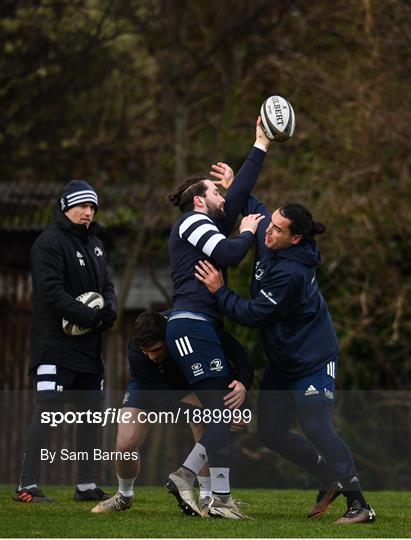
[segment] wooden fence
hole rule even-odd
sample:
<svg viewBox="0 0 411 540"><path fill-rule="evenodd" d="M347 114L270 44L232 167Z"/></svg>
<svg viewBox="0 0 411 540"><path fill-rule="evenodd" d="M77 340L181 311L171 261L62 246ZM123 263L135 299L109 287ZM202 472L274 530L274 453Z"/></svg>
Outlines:
<svg viewBox="0 0 411 540"><path fill-rule="evenodd" d="M346 391L337 393L338 402L335 415L338 429L352 448L365 487L377 489L410 489L408 460L411 446L410 428L411 398L409 391L395 392L381 392L377 391ZM27 430L35 409L35 395L32 378L28 376L31 315L31 288L29 274L20 272L0 273L0 483L17 484ZM255 418L250 429L234 436L231 476L235 485L246 487L315 487L313 480L305 473L277 457L262 447L255 436ZM186 425L161 424L152 427L141 456L143 463L138 484L159 485L166 475L180 464L194 443ZM105 407L120 407L128 377L127 346L137 311L125 313L122 325L118 332L112 332L109 339L115 341L106 350L115 351L110 358L106 358L107 392ZM41 465L39 477L41 484L68 485L75 481L77 464L73 461L59 462ZM57 451L63 447L75 451L74 426L65 424L59 429L53 427L51 440L47 441L46 448ZM96 463L97 479L101 484L115 484L116 480L113 461L104 461ZM113 424L101 430L101 440L98 447L108 451L114 450L117 425ZM255 404L255 396L251 395L250 402Z"/></svg>
<svg viewBox="0 0 411 540"><path fill-rule="evenodd" d="M0 483L8 483L17 484L19 476L26 435L35 407L34 377L28 376L31 318L31 281L28 273L20 272L0 273ZM192 438L188 437L184 425L182 438L179 434L182 430L172 426L160 425L152 429L145 447L151 450L142 452L142 459L146 461L139 482L153 484L157 483L178 464L178 460L187 452L192 444ZM116 340L114 358L106 358L106 375L110 376L112 380L106 380L107 396L104 407L120 407L124 391L129 375L127 357L127 344L132 334L133 322L138 312L126 312L121 329L109 338ZM42 484L72 484L76 476L77 464L73 461L58 462L51 464L41 464L39 476ZM66 424L58 428L54 428L46 445L50 450L58 450L64 448L75 450L75 426ZM113 424L102 429L98 447L108 451L114 450L117 425ZM96 467L98 480L106 484L115 482L114 465L112 461L98 462ZM166 459L157 459L158 452L167 448Z"/></svg>

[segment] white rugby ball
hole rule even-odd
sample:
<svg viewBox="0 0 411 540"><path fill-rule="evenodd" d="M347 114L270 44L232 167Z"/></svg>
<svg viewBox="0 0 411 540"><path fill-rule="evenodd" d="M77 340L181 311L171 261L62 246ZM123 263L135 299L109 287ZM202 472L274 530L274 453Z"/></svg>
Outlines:
<svg viewBox="0 0 411 540"><path fill-rule="evenodd" d="M260 114L262 122L262 127L268 138L277 142L284 142L291 138L295 129L295 114L291 105L287 100L280 96L274 95L266 99L262 105L260 110Z"/></svg>
<svg viewBox="0 0 411 540"><path fill-rule="evenodd" d="M91 308L98 310L104 308L104 299L102 295L96 292L86 292L76 297L76 299ZM77 336L82 335L90 331L92 328L84 328L69 321L63 318L62 321L62 326L63 330L67 335L72 336Z"/></svg>

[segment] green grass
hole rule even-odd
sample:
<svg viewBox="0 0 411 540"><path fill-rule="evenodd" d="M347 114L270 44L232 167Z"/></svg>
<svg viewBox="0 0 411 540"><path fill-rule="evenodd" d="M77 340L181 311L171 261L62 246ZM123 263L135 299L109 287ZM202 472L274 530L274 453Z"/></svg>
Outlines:
<svg viewBox="0 0 411 540"><path fill-rule="evenodd" d="M344 512L345 502L342 496L336 500L329 514L317 520L309 521L305 516L316 495L313 491L245 490L235 490L235 497L247 503L242 509L255 520L239 521L192 518L181 514L173 497L163 488L137 488L134 506L126 512L110 514L90 514L93 503L77 503L72 500L73 488L46 487L44 491L56 501L54 505L17 503L11 500L12 486L0 486L0 537L126 537L183 537L188 538L203 537L325 537L329 538L360 537L372 538L393 537L408 537L411 530L411 494L407 492L370 492L368 497L377 514L377 520L374 524L364 525L339 526L332 523Z"/></svg>

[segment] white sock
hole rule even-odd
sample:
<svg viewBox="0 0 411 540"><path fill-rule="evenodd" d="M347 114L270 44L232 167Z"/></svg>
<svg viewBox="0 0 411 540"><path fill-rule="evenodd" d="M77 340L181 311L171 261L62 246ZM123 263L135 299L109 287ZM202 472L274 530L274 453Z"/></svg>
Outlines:
<svg viewBox="0 0 411 540"><path fill-rule="evenodd" d="M26 486L21 486L21 483L18 488L19 491L23 489L26 489L37 488L37 484L34 484Z"/></svg>
<svg viewBox="0 0 411 540"><path fill-rule="evenodd" d="M122 478L117 474L119 489L118 491L124 496L127 497L133 497L134 493L134 489L133 488L136 477L130 478L131 479L126 479Z"/></svg>
<svg viewBox="0 0 411 540"><path fill-rule="evenodd" d="M230 495L229 471L229 467L210 467L211 487L213 493L224 495Z"/></svg>
<svg viewBox="0 0 411 540"><path fill-rule="evenodd" d="M199 486L200 491L199 496L201 498L210 497L212 496L211 485L211 477L209 476L197 476L197 479Z"/></svg>
<svg viewBox="0 0 411 540"><path fill-rule="evenodd" d="M208 460L206 450L204 446L197 442L196 444L190 453L183 464L184 468L185 467L191 471L196 475L199 473L203 466Z"/></svg>
<svg viewBox="0 0 411 540"><path fill-rule="evenodd" d="M95 483L84 483L80 484L77 484L77 488L81 491L92 490L96 488L97 487Z"/></svg>

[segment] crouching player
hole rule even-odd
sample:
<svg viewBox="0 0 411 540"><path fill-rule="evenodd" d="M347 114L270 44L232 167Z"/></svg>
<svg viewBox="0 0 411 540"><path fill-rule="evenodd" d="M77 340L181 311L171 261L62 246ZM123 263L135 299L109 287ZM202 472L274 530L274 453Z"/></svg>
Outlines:
<svg viewBox="0 0 411 540"><path fill-rule="evenodd" d="M132 506L134 494L134 483L140 471L141 463L139 452L149 432L150 423L140 421L142 412L157 411L191 411L202 405L197 397L187 386L184 376L169 356L165 341L167 318L154 311L145 311L137 319L135 325L135 339L129 343L128 355L131 377L123 400L122 417L128 412L128 421L119 424L117 436L116 450L122 457L137 451L138 460L116 459L116 469L118 481L118 492L111 498L98 504L91 511L95 513L102 513L126 510ZM197 479L200 489L200 499L198 505L195 498L194 481L187 488L187 483L179 482L180 475L191 470L186 462L174 473L170 475L167 484L169 491L175 496L182 511L189 515L207 515L211 492L211 485L207 460L207 456L199 452L196 444L187 459L202 459L203 466L198 474ZM246 352L236 339L221 328L221 339L227 355L234 363L233 373L236 377L230 384L224 400L228 408L238 408L245 399L246 389L252 384L253 370ZM202 424L190 422L195 443L200 439L203 431ZM180 414L180 418L186 419L186 414Z"/></svg>

